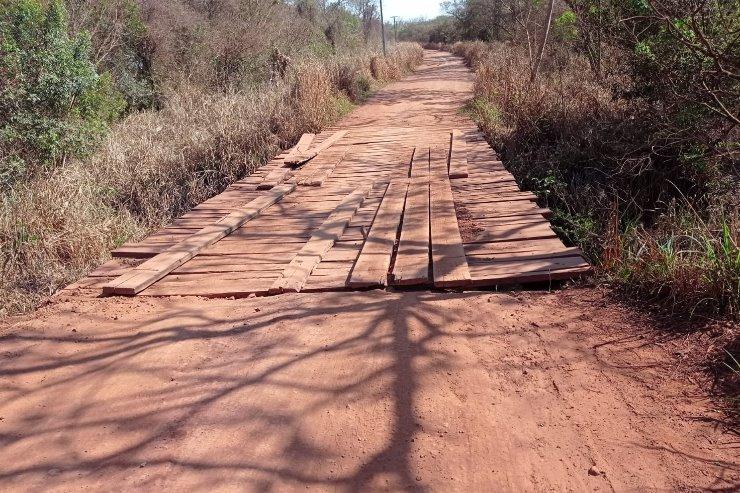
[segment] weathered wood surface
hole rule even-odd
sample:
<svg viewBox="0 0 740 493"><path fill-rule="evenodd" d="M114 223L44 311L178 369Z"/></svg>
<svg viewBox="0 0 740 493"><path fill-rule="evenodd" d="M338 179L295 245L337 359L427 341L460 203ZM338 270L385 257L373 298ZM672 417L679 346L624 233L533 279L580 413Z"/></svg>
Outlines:
<svg viewBox="0 0 740 493"><path fill-rule="evenodd" d="M387 285L389 270L404 206L408 185L408 179L400 179L390 182L384 197L360 254L356 262L348 286L353 287L364 287L383 286Z"/></svg>
<svg viewBox="0 0 740 493"><path fill-rule="evenodd" d="M429 284L430 278L430 182L429 173L428 166L417 166L416 169L412 168L412 178L410 179L397 253L392 273L393 284L402 286L421 285ZM413 163L418 164L416 156Z"/></svg>
<svg viewBox="0 0 740 493"><path fill-rule="evenodd" d="M467 159L467 143L463 133L456 128L452 133L449 169L449 178L453 179L465 178L469 177Z"/></svg>
<svg viewBox="0 0 740 493"><path fill-rule="evenodd" d="M471 278L458 224L452 191L449 178L445 172L431 175L430 188L430 194L432 198L430 206L430 231L433 283L435 287L461 287L469 284Z"/></svg>
<svg viewBox="0 0 740 493"><path fill-rule="evenodd" d="M104 293L109 294L132 295L137 294L192 258L205 248L215 243L258 215L273 204L295 189L295 185L285 185L274 189L254 199L243 207L232 212L212 225L206 227L179 243L169 248L162 253L135 267L129 272L112 281L103 288Z"/></svg>
<svg viewBox="0 0 740 493"><path fill-rule="evenodd" d="M356 190L348 195L313 234L296 256L284 270L281 277L271 287L269 291L273 293L288 292L299 292L314 269L344 232L348 226L352 217L356 212L367 195L370 188Z"/></svg>
<svg viewBox="0 0 740 493"><path fill-rule="evenodd" d="M394 286L425 286L441 288L472 288L511 283L544 282L568 279L591 270L579 249L564 246L549 225L550 210L538 206L534 194L522 190L474 126L385 127L373 124L353 127L331 129L316 136L304 135L294 149L280 154L252 175L235 183L144 240L127 244L113 252L115 258L69 288L148 296L193 295L220 297L300 291L319 291ZM258 214L238 212L243 203L261 204ZM275 202L264 198L287 188L293 191ZM289 162L303 164L291 169Z"/></svg>

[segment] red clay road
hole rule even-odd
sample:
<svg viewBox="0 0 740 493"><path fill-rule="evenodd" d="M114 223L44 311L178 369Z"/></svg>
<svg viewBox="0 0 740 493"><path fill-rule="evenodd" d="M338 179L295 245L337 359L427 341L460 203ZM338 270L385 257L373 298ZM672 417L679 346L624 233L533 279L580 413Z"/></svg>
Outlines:
<svg viewBox="0 0 740 493"><path fill-rule="evenodd" d="M66 292L35 313L6 323L0 329L0 491L465 491L731 491L739 485L737 437L725 434L712 422L719 417L690 372L677 365L670 340L657 345L636 316L597 289L575 288L552 292L366 292L299 294L237 300L189 298L92 298ZM410 122L426 119L454 118L460 101L471 94L461 65L447 55L427 53L428 62L414 76L385 88L380 96L348 117L358 120L393 114Z"/></svg>

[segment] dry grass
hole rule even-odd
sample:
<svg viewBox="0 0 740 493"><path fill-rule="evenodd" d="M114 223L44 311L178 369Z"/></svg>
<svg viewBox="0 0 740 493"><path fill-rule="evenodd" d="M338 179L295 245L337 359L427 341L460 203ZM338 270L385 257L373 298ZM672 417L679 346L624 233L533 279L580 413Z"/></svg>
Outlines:
<svg viewBox="0 0 740 493"><path fill-rule="evenodd" d="M645 102L614 96L630 88L630 80L614 67L606 67L604 80L595 79L586 60L566 50L555 49L548 57L540 78L531 84L527 49L512 44L456 43L451 49L476 70L475 98L469 108L520 183L539 194L544 205L553 208L556 228L567 241L580 245L616 284L675 313L690 316L701 315L737 317L740 311L740 238L738 234L738 197L732 193L738 178L719 161L707 156L701 167L683 164L681 149L664 136L667 123L654 118Z"/></svg>
<svg viewBox="0 0 740 493"><path fill-rule="evenodd" d="M0 199L0 264L3 268L0 283L0 316L31 309L45 296L82 275L108 258L110 250L132 238L142 238L149 232L221 190L236 179L252 172L280 149L290 146L304 132L317 131L335 121L364 98L372 87L405 74L421 61L423 50L416 44L399 44L386 59L368 51L327 60L303 59L293 63L284 79L247 90L224 93L209 93L190 84L167 89L163 109L132 114L113 128L103 147L91 159L71 163L16 187Z"/></svg>

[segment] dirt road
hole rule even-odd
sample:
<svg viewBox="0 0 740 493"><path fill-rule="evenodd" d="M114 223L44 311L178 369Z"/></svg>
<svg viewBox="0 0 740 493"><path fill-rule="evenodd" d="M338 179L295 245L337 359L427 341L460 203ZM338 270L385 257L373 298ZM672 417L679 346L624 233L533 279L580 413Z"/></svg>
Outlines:
<svg viewBox="0 0 740 493"><path fill-rule="evenodd" d="M639 325L643 322L594 288L555 291L487 292L378 291L293 294L236 300L192 298L92 298L81 293L65 293L37 312L0 327L0 490L328 491L731 491L740 484L736 438L722 433L708 401L690 373L676 366L671 344L657 345ZM451 72L466 77L464 69L444 55L429 54L427 65L413 77L391 85L349 119L394 118L396 122L454 118L471 87Z"/></svg>

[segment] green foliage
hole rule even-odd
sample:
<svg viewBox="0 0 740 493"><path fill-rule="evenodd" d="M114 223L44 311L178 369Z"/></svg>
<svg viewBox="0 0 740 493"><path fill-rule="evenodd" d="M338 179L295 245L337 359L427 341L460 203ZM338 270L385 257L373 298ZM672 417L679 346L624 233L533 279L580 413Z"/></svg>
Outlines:
<svg viewBox="0 0 740 493"><path fill-rule="evenodd" d="M500 123L501 121L501 114L499 109L489 100L483 97L475 97L465 105L464 110L470 117L478 122L482 126L487 127L491 127Z"/></svg>
<svg viewBox="0 0 740 493"><path fill-rule="evenodd" d="M655 301L667 301L674 306L673 310L692 314L697 313L726 314L737 317L740 313L740 247L729 223L719 223L719 230L708 226L694 216L688 214L682 217L673 216L663 222L664 227L650 233L642 227L635 227L624 234L625 249L621 260L619 282L627 289L635 291Z"/></svg>
<svg viewBox="0 0 740 493"><path fill-rule="evenodd" d="M123 107L123 101L115 90L110 77L99 75L90 59L90 40L87 34L69 37L66 10L60 0L52 0L45 9L39 0L0 0L0 129L0 185L7 186L22 176L34 173L37 167L50 167L72 157L87 155L95 148L107 131L108 124L118 116Z"/></svg>
<svg viewBox="0 0 740 493"><path fill-rule="evenodd" d="M109 55L100 60L92 60L98 65L98 69L109 71L116 89L123 95L129 109L144 109L154 107L160 98L155 88L151 72L151 55L147 37L147 28L143 21L140 6L136 0L103 0L86 4L90 11L89 15L79 16L88 19L86 24L94 24L93 45L100 48L103 53L110 51Z"/></svg>
<svg viewBox="0 0 740 493"><path fill-rule="evenodd" d="M554 34L560 41L573 41L578 37L577 20L576 14L570 10L566 10L554 20Z"/></svg>

